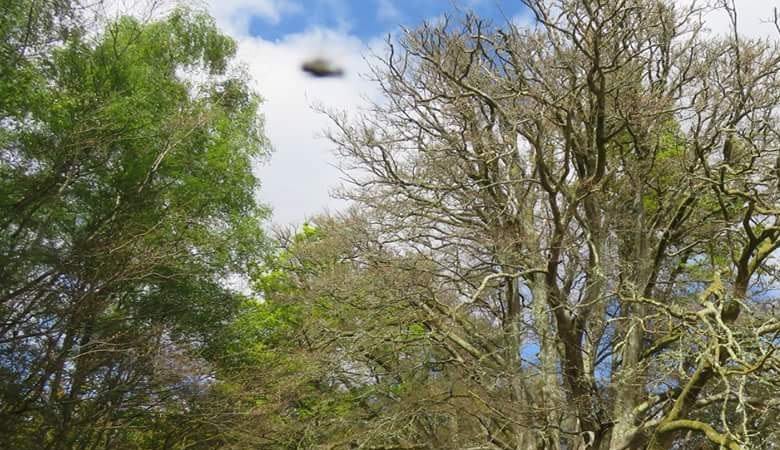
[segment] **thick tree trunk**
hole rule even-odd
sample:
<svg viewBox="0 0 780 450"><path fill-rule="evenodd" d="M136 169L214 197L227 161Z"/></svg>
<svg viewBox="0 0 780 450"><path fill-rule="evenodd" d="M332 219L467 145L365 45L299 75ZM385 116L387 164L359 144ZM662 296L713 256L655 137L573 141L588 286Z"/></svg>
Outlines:
<svg viewBox="0 0 780 450"><path fill-rule="evenodd" d="M609 450L621 450L635 430L636 409L642 401L646 387L645 371L641 365L641 361L643 349L645 308L639 304L621 300L621 315L624 320L621 325L624 337L615 341L615 345L621 345L621 363L611 379L616 380L614 402L612 406L612 416L613 424L609 446ZM633 291L633 295L652 296L653 275L655 270L650 253L646 234L648 229L643 199L645 194L641 176L637 176L633 208L636 213L633 223L633 237L625 244L626 254L623 260L630 265L626 268L629 284L622 289Z"/></svg>
<svg viewBox="0 0 780 450"><path fill-rule="evenodd" d="M614 379L618 380L616 384L612 416L614 421L611 434L609 450L620 450L635 428L635 416L634 411L641 401L641 397L645 387L643 382L644 378L643 370L638 365L642 348L642 331L640 322L633 321L629 326L624 339L623 345L621 366Z"/></svg>
<svg viewBox="0 0 780 450"><path fill-rule="evenodd" d="M561 439L559 427L567 412L563 408L563 396L561 392L556 368L558 357L552 326L552 321L547 309L547 292L542 277L532 285L533 305L532 311L534 318L534 322L537 326L537 333L539 341L539 364L542 386L541 391L542 402L546 415L546 419L549 431L546 437L546 448L553 450L561 450Z"/></svg>

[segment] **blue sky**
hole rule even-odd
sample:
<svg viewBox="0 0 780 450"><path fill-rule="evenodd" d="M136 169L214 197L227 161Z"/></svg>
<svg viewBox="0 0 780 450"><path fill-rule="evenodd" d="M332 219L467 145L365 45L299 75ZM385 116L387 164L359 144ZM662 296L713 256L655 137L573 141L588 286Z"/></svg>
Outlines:
<svg viewBox="0 0 780 450"><path fill-rule="evenodd" d="M264 116L266 133L274 149L271 158L255 170L261 181L260 200L273 208L273 221L280 225L299 224L325 211L336 212L346 204L332 195L344 178L338 168L343 163L332 152L333 146L320 136L331 124L323 115L314 111L314 105L355 114L381 96L376 85L365 78L371 56L385 53L384 38L389 34L399 35L400 25L412 28L427 20L437 20L446 14L458 17L469 10L498 24L524 17L521 0L203 0L221 28L238 41L238 58L255 81L257 90L265 99L261 109ZM318 80L307 76L300 69L301 63L314 57L326 57L345 70L346 76L338 79Z"/></svg>
<svg viewBox="0 0 780 450"><path fill-rule="evenodd" d="M412 27L424 21L446 14L456 13L458 9L462 11L473 10L481 16L493 19L499 23L514 16L521 15L522 7L520 0L462 0L457 2L449 0L300 0L288 6L287 13L273 18L258 16L252 17L249 22L249 31L251 35L270 40L281 39L292 33L299 33L312 28L325 28L338 30L355 36L362 39L369 39L396 30L401 25Z"/></svg>
<svg viewBox="0 0 780 450"><path fill-rule="evenodd" d="M521 0L174 0L187 2L200 1L216 19L220 27L238 41L238 59L254 80L257 91L266 99L261 108L265 123L265 132L274 148L270 159L255 170L262 183L258 199L273 208L273 221L281 226L298 224L326 211L334 212L342 209L346 203L331 195L343 182L343 173L336 168L344 164L333 152L333 145L320 136L333 124L311 107L317 106L356 115L373 101L381 101L382 95L376 85L360 75L369 71L367 60L386 51L383 40L389 33L398 34L400 24L412 28L426 20L436 20L444 14L457 15L469 9L499 25L510 19L516 23L531 23L530 17L523 9ZM774 27L766 21L774 7L780 7L780 0L735 0L741 20L741 31L752 36L777 35ZM346 75L338 79L313 79L299 70L302 62L320 56L330 59L343 69ZM722 32L727 29L727 17L721 15L706 18L713 30Z"/></svg>

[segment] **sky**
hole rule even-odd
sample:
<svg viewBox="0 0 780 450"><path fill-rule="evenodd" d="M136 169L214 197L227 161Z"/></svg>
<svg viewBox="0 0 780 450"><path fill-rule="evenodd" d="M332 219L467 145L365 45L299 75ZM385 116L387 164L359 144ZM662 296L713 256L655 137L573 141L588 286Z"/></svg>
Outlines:
<svg viewBox="0 0 780 450"><path fill-rule="evenodd" d="M323 115L314 111L313 106L323 106L354 114L366 106L369 100L378 98L377 88L364 77L371 52L384 52L384 37L398 31L401 26L413 27L425 20L435 20L444 14L472 10L499 23L507 19L531 23L519 0L202 0L221 28L238 41L238 60L246 66L264 100L262 108L267 135L274 150L269 160L255 169L262 183L259 199L272 207L274 224L293 225L324 211L334 212L343 207L345 202L332 198L331 193L342 181L332 146L320 135L330 124ZM750 36L776 35L774 27L768 23L773 7L780 7L780 0L736 0L741 32ZM336 79L314 79L302 72L299 67L303 61L319 56L330 58L345 69L345 77ZM728 23L725 15L713 15L707 19L714 32L724 32Z"/></svg>
<svg viewBox="0 0 780 450"><path fill-rule="evenodd" d="M367 60L372 52L384 52L384 39L402 26L413 27L426 20L435 20L445 14L471 10L498 22L523 15L519 0L338 0L209 0L208 7L221 28L237 39L239 46L238 57L248 68L264 101L262 108L267 134L273 147L273 153L270 159L256 169L261 182L260 200L273 208L273 223L284 225L298 224L319 213L326 211L334 212L346 204L330 195L341 182L341 176L330 144L321 136L331 123L321 114L314 111L312 107L321 106L356 113L378 95L376 87L366 80ZM299 70L303 60L324 55L345 69L345 77L336 79L314 79Z"/></svg>

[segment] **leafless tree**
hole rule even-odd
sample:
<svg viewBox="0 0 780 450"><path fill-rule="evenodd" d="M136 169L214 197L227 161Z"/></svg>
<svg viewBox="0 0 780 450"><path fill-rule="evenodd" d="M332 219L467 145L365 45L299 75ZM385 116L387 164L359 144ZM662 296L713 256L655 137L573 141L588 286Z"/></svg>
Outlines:
<svg viewBox="0 0 780 450"><path fill-rule="evenodd" d="M712 7L726 9L736 30L737 15L732 3L680 6L668 0L524 0L535 21L527 29L510 22L498 27L473 16L431 24L406 32L399 44L391 40L373 72L385 97L358 119L331 112L335 127L331 135L354 185L345 193L365 210L375 244L407 261L413 256L427 262L408 271L430 273L431 291L413 300L435 336L468 381L469 402L460 402L454 414L474 417L475 431L490 448L604 449L729 448L775 448L778 438L780 321L774 311L778 269L775 252L780 244L780 140L777 107L780 102L780 47L777 42L707 34L701 16Z"/></svg>

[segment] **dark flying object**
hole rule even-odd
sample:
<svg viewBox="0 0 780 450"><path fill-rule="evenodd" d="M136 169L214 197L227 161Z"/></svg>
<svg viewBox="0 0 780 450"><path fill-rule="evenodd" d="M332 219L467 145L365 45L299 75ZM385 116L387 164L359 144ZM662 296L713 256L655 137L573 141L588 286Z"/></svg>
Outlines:
<svg viewBox="0 0 780 450"><path fill-rule="evenodd" d="M301 67L302 70L315 77L339 77L343 75L343 70L324 58L316 58L311 60L304 62Z"/></svg>

